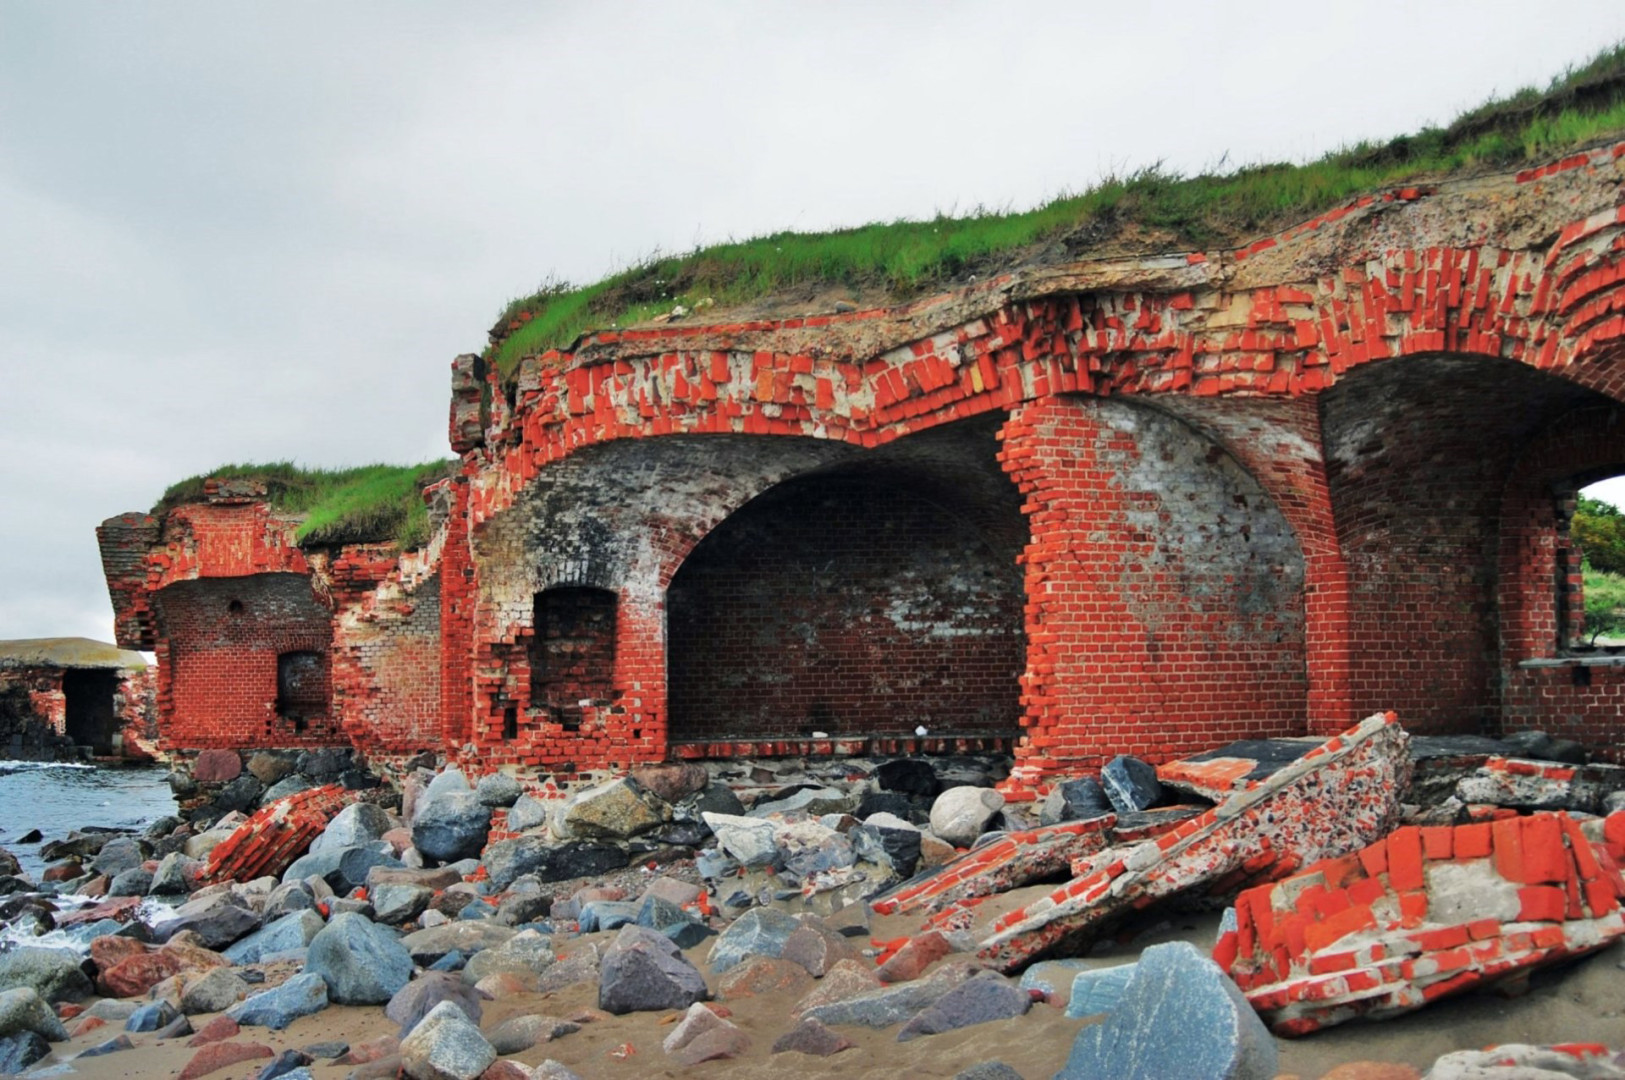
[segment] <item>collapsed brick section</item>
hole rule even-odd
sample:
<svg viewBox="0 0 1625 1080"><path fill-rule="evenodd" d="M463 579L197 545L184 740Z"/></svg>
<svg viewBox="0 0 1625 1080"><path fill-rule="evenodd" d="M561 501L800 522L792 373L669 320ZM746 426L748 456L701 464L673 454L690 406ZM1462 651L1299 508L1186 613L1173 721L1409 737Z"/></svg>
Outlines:
<svg viewBox="0 0 1625 1080"><path fill-rule="evenodd" d="M568 352L524 359L510 384L475 356L455 361L450 432L462 472L430 493L437 532L423 552L305 552L251 487L214 485L210 505L105 522L100 536L122 644L159 651L165 722L186 738L264 738L264 716L182 714L170 692L175 657L221 631L200 622L178 637L161 619L162 593L178 584L301 574L326 612L333 715L317 736L402 754L431 741L474 764L543 767L558 777L688 753L807 745L802 729L822 730L812 650L801 647L778 667L790 695L728 698L740 670L693 648L682 596L733 534L761 531L752 500L791 499L794 485L838 470L859 486L895 476L964 493L964 521L1022 560L1021 760L1008 794L1031 797L1054 776L1128 749L1157 759L1246 735L1332 734L1370 708L1399 708L1423 731L1473 731L1540 724L1618 757L1620 670L1575 654L1574 567L1549 491L1625 463L1615 446L1542 451L1581 415L1625 400L1625 205L1625 147L1599 147L1541 171L1370 195L1242 249L1029 268L900 308L714 325L677 324L589 335ZM536 598L554 589L600 590L600 628L584 667L557 680L544 670L550 618ZM872 568L930 561L942 538L905 545L869 533L840 555ZM748 603L808 608L819 593L779 544L783 590L756 589ZM927 651L870 618L836 654L854 656L873 643L916 657ZM716 590L717 573L698 601L716 613L748 598ZM978 449L1002 429L1003 471ZM808 549L837 515L794 538ZM424 677L393 674L437 656Z"/></svg>
<svg viewBox="0 0 1625 1080"><path fill-rule="evenodd" d="M1380 1018L1413 1010L1442 997L1512 977L1598 949L1625 934L1619 901L1625 890L1617 862L1625 852L1625 813L1581 823L1564 813L1541 813L1467 825L1400 829L1361 851L1315 864L1296 876L1242 893L1235 904L1235 928L1222 935L1213 954L1278 1034L1300 1035L1359 1016Z"/></svg>

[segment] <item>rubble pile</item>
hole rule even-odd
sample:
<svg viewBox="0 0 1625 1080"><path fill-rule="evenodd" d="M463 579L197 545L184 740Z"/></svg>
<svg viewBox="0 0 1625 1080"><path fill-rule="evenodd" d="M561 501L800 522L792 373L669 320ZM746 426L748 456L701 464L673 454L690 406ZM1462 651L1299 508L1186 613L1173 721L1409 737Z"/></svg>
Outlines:
<svg viewBox="0 0 1625 1080"><path fill-rule="evenodd" d="M1393 714L1377 714L1304 755L1266 778L1253 782L1207 812L1132 846L1105 849L1074 865L1075 878L1043 899L1002 917L976 950L979 958L1003 971L1014 971L1046 956L1075 952L1087 946L1103 925L1164 899L1195 890L1223 893L1251 882L1273 880L1309 862L1354 851L1385 834L1399 819L1399 795L1408 781L1407 735ZM961 908L967 926L974 908Z"/></svg>
<svg viewBox="0 0 1625 1080"><path fill-rule="evenodd" d="M287 796L259 810L212 850L199 878L201 885L229 881L248 881L258 877L279 875L307 850L332 819L350 800L344 788L338 785L329 785Z"/></svg>
<svg viewBox="0 0 1625 1080"><path fill-rule="evenodd" d="M194 1049L183 1076L263 1059L267 1078L328 1061L368 1076L567 1077L557 1062L530 1068L514 1056L623 1016L655 1012L673 1021L658 1044L616 1040L614 1060L653 1053L652 1070L789 1053L834 1056L854 1047L853 1028L891 1029L902 1043L978 1025L1074 1022L1061 1046L1050 1037L1047 1076L1137 1075L1178 1065L1196 1075L1275 1075L1276 1035L1296 1036L1352 1018L1384 1018L1458 991L1524 979L1533 968L1593 952L1624 936L1625 769L1517 756L1518 742L1409 735L1386 713L1332 738L1243 742L1155 768L1131 757L1056 784L1040 804L1004 802L999 764L977 758L659 764L567 792L452 769L409 771L399 795L352 781L306 784L249 814L204 802L139 834L85 832L43 845L54 863L38 883L0 856L0 916L11 936L56 935L0 954L0 1003L21 1018L0 1032L0 1072L186 1038ZM1133 942L1172 913L1229 906L1212 954L1187 942L1146 947L1137 962L1103 967L1079 954ZM333 1006L381 1010L393 1033L356 1046L278 1042ZM1602 1062L1558 1048L1521 1049L1508 1060ZM220 754L201 771L230 786L235 760ZM564 992L590 996L593 1009L551 1012ZM757 999L793 1003L770 1017L750 1014ZM984 1061L972 1075L1009 1076L1008 1065ZM1202 1002L1202 1024L1167 1006Z"/></svg>
<svg viewBox="0 0 1625 1080"><path fill-rule="evenodd" d="M1299 1035L1362 1015L1377 1018L1413 1010L1443 996L1506 979L1526 977L1530 969L1595 950L1625 934L1619 901L1625 890L1618 863L1625 855L1625 812L1581 822L1560 811L1450 827L1403 827L1356 853L1322 862L1277 883L1248 890L1237 897L1233 923L1216 944L1215 956L1278 1034Z"/></svg>

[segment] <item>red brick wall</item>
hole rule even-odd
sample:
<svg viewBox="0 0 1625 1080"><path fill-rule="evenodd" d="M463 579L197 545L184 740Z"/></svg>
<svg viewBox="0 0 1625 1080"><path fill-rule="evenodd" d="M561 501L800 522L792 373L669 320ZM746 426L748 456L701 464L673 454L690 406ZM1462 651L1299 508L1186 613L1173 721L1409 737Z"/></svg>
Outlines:
<svg viewBox="0 0 1625 1080"><path fill-rule="evenodd" d="M323 657L322 683L330 677L328 665L332 633L329 611L314 596L309 577L301 574L260 574L251 576L175 582L154 596L162 631L160 690L161 739L166 748L339 745L348 743L332 711L306 719L303 730L277 714L278 656L291 651L314 651Z"/></svg>
<svg viewBox="0 0 1625 1080"><path fill-rule="evenodd" d="M1018 749L1017 782L1056 770L1094 767L1116 753L1134 753L1159 761L1240 738L1303 734L1306 700L1302 555L1287 523L1257 484L1218 447L1178 421L1153 410L1100 399L1051 398L1015 410L1003 433L1005 466L1025 494L1032 537L1025 556L1029 646L1023 698L1028 741Z"/></svg>
<svg viewBox="0 0 1625 1080"><path fill-rule="evenodd" d="M756 499L706 536L675 575L667 592L670 741L804 736L818 729L836 737L911 733L921 724L937 734L1012 732L1018 716L1018 677L1023 665L1020 577L1012 561L1001 559L969 522L891 482L853 477L794 480Z"/></svg>

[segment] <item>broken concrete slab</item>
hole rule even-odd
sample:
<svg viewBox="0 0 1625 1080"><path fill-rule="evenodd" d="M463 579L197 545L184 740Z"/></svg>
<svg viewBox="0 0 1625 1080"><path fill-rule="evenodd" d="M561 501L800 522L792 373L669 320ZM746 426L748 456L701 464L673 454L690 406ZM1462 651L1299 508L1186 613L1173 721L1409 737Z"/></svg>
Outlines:
<svg viewBox="0 0 1625 1080"><path fill-rule="evenodd" d="M1006 835L958 857L934 871L892 888L870 903L873 911L885 915L922 909L936 911L958 901L983 897L1013 889L1056 874L1082 858L1104 849L1116 818L1110 814L1086 820L1053 825Z"/></svg>
<svg viewBox="0 0 1625 1080"><path fill-rule="evenodd" d="M1277 1033L1296 1036L1360 1016L1379 1018L1409 1011L1450 994L1527 974L1531 969L1596 950L1625 934L1619 900L1625 892L1617 861L1625 854L1625 813L1582 823L1559 811L1451 827L1405 827L1357 852L1321 862L1291 877L1241 893L1236 904L1236 928L1221 935L1214 954Z"/></svg>
<svg viewBox="0 0 1625 1080"><path fill-rule="evenodd" d="M1286 875L1308 863L1357 851L1387 833L1400 815L1398 796L1409 778L1408 734L1393 713L1374 715L1258 783L1156 838L1092 856L1092 864L1102 864L1107 853L1115 857L1039 900L1000 919L978 948L978 958L1008 973L1019 969L1036 959L1079 952L1111 920L1177 894L1198 889L1223 891ZM938 918L937 927L954 926L954 920ZM974 915L965 909L962 924L969 925Z"/></svg>

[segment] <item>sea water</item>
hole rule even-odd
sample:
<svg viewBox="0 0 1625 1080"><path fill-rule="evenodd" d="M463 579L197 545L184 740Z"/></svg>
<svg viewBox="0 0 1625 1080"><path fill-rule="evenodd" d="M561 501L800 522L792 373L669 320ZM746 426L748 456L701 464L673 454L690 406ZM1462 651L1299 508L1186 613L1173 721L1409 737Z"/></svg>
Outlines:
<svg viewBox="0 0 1625 1080"><path fill-rule="evenodd" d="M70 830L89 826L138 830L162 816L177 812L163 767L102 767L0 760L0 845L15 854L25 872L37 881L46 864L38 857L43 843L63 838ZM17 839L35 828L44 836L40 843L22 844Z"/></svg>

